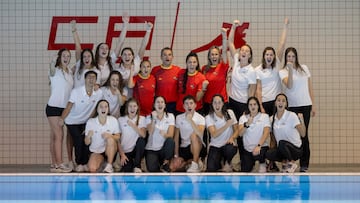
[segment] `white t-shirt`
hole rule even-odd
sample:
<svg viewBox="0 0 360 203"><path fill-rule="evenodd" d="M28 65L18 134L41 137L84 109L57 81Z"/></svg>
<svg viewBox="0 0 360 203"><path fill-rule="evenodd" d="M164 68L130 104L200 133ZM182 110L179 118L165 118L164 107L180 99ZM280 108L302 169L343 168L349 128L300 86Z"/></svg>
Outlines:
<svg viewBox="0 0 360 203"><path fill-rule="evenodd" d="M162 148L166 138L160 134L160 130L168 131L169 126L175 126L175 118L173 114L171 113L167 113L167 116L166 113L162 119L162 120L155 118L155 128L153 133L149 135L147 143L145 149L148 150L158 151ZM146 124L147 126L150 122L151 124L151 115L150 115L146 117Z"/></svg>
<svg viewBox="0 0 360 203"><path fill-rule="evenodd" d="M50 70L49 72L49 76L51 88L51 93L50 97L48 101L48 105L54 107L65 108L69 99L73 86L73 76L70 69L68 67L68 72L64 72L62 69L56 68L55 69L55 74L52 76L50 76Z"/></svg>
<svg viewBox="0 0 360 203"><path fill-rule="evenodd" d="M260 140L263 135L263 132L265 127L269 127L270 128L271 126L268 114L259 112L254 118L252 123L249 126L249 128L246 128L244 133L243 136L243 141L245 150L249 152L252 152L257 145L258 145ZM248 121L250 115L248 114L246 115L242 115L239 120L239 125L244 123ZM266 140L263 144L262 146L268 146L268 140Z"/></svg>
<svg viewBox="0 0 360 203"><path fill-rule="evenodd" d="M96 153L101 153L105 152L106 146L106 142L104 138L102 137L102 133L118 134L120 131L118 123L115 117L111 116L107 116L106 123L103 125L100 123L98 118L97 117L93 118L91 118L87 121L85 129L85 136L88 136L90 130L91 132L91 129L94 133L91 139L91 142L89 148L90 151Z"/></svg>
<svg viewBox="0 0 360 203"><path fill-rule="evenodd" d="M93 91L92 95L88 96L86 92L85 86L81 86L72 90L70 97L69 102L73 103L73 105L68 115L65 119L65 123L68 124L72 125L81 124L85 124L90 117L93 112L98 101L103 97L101 88L96 91Z"/></svg>
<svg viewBox="0 0 360 203"><path fill-rule="evenodd" d="M117 118L121 117L120 116L120 107L119 99L117 95L113 95L109 87L101 87L100 89L102 90L103 94L103 98L109 102L110 111L109 109L110 114ZM122 95L126 97L127 97L128 92L127 88L123 88L123 91Z"/></svg>
<svg viewBox="0 0 360 203"><path fill-rule="evenodd" d="M262 95L262 102L265 102L274 101L276 97L282 90L281 81L279 75L279 70L278 66L277 66L273 68L267 68L263 69L261 64L260 66L256 67L255 70L257 77L257 79L261 81ZM276 62L279 63L279 62L280 61Z"/></svg>
<svg viewBox="0 0 360 203"><path fill-rule="evenodd" d="M225 145L226 145L227 142L232 135L233 134L233 130L232 126L228 128L224 131L224 132L216 137L211 137L211 140L209 145L212 146L219 148ZM210 114L205 117L206 123L206 127L214 126L217 130L227 124L226 123L225 117L220 118L214 113L215 114L211 115ZM233 124L231 125L237 124L237 120L235 115L233 111L229 109L227 110L230 116L233 120Z"/></svg>
<svg viewBox="0 0 360 203"><path fill-rule="evenodd" d="M289 111L285 110L284 114L282 116L279 121L275 115L275 121L273 127L273 133L278 144L280 140L284 140L289 142L293 144L298 147L301 147L302 144L300 135L297 129L296 130L296 126L300 124L299 118L297 116L294 112ZM271 122L274 117L273 115L271 118Z"/></svg>
<svg viewBox="0 0 360 203"><path fill-rule="evenodd" d="M132 123L136 124L137 118L138 117L131 119L127 116L123 116L119 118L118 121L120 128L121 136L120 141L122 148L125 153L132 152L136 145L136 143L138 139L140 136L132 127L128 125L128 121L132 122ZM138 125L139 128L146 128L146 122L145 117L141 116L139 116Z"/></svg>
<svg viewBox="0 0 360 203"><path fill-rule="evenodd" d="M306 106L312 105L312 102L309 91L309 87L308 80L311 76L310 72L307 66L305 65L301 65L305 72L301 72L294 70L293 73L293 86L290 90L286 87L284 87L284 89L285 93L288 98L288 101L289 107L293 107ZM280 70L279 73L281 80L282 80L287 77L288 77L288 69L287 67Z"/></svg>
<svg viewBox="0 0 360 203"><path fill-rule="evenodd" d="M251 64L247 66L240 68L240 63L238 58L239 54L238 53L234 55L234 65L233 70L231 76L231 82L230 97L236 101L242 103L247 103L249 85L254 84L256 84L256 74L254 69Z"/></svg>
<svg viewBox="0 0 360 203"><path fill-rule="evenodd" d="M177 127L180 131L180 135L181 141L180 147L182 147L184 148L191 144L191 138L190 140L191 135L194 131L192 127L190 122L187 121L185 117L185 113L182 113L176 117L176 129ZM200 125L206 126L205 125L205 119L203 116L196 112L194 112L192 119L197 126ZM200 140L203 141L202 136L198 136L202 139Z"/></svg>
<svg viewBox="0 0 360 203"><path fill-rule="evenodd" d="M120 64L119 66L114 69L118 71L121 73L121 74L123 78L125 86L127 87L128 81L130 77L130 70L124 67L123 64ZM137 54L134 59L134 65L132 67L134 76L138 74L139 73L141 60L139 56ZM132 98L133 92L132 88L130 89L128 89L128 98Z"/></svg>
<svg viewBox="0 0 360 203"><path fill-rule="evenodd" d="M79 74L80 64L80 60L76 62L76 66L74 76L74 88L76 88L85 85L85 73L91 70L96 72L97 73L97 77L96 84L100 84L101 76L101 72L95 67L94 67L91 69L82 69Z"/></svg>

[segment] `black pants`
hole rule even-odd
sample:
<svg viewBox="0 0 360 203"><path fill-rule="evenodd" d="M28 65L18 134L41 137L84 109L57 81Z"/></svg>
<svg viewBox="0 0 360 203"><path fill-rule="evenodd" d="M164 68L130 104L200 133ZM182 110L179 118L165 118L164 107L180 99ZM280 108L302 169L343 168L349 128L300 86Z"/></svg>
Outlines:
<svg viewBox="0 0 360 203"><path fill-rule="evenodd" d="M275 100L272 101L264 102L263 101L262 105L265 111L269 116L270 117L274 114L275 104Z"/></svg>
<svg viewBox="0 0 360 203"><path fill-rule="evenodd" d="M241 171L244 172L250 172L252 171L255 164L255 161L259 161L260 164L265 163L266 153L268 151L269 147L261 147L260 154L255 156L252 153L245 150L244 151L241 163Z"/></svg>
<svg viewBox="0 0 360 203"><path fill-rule="evenodd" d="M167 138L164 143L163 147L159 150L158 151L148 150L146 152L146 162L147 170L150 172L160 172L160 165L162 165L163 161L166 160L170 160L174 155L175 142L174 141L172 138Z"/></svg>
<svg viewBox="0 0 360 203"><path fill-rule="evenodd" d="M302 147L298 147L289 142L284 140L280 140L278 144L277 148L272 149L268 150L266 154L266 158L272 161L278 161L280 162L284 160L290 161L294 160L294 161L299 159L302 155L303 151Z"/></svg>
<svg viewBox="0 0 360 203"><path fill-rule="evenodd" d="M303 152L301 157L300 160L300 167L309 167L310 155L310 148L309 143L308 130L310 119L312 107L310 104L310 106L292 107L289 108L289 110L296 113L296 114L301 113L303 114L304 119L304 123L306 127L306 133L305 137L301 137L302 143Z"/></svg>
<svg viewBox="0 0 360 203"><path fill-rule="evenodd" d="M78 165L84 165L88 162L90 154L89 147L85 145L85 140L84 142L85 134L85 125L87 124L78 124L76 125L67 125L67 127L70 133L73 140L74 147L75 151L75 160Z"/></svg>
<svg viewBox="0 0 360 203"><path fill-rule="evenodd" d="M121 172L133 172L134 167L141 168L141 161L144 155L146 142L145 139L146 138L139 137L137 140L135 147L132 152L125 153L128 159L128 162L121 168Z"/></svg>
<svg viewBox="0 0 360 203"><path fill-rule="evenodd" d="M221 161L223 160L229 164L231 164L231 162L237 151L237 147L231 144L227 144L219 148L218 147L210 146L209 151L209 153L207 159L207 171L210 172L215 172L221 169Z"/></svg>

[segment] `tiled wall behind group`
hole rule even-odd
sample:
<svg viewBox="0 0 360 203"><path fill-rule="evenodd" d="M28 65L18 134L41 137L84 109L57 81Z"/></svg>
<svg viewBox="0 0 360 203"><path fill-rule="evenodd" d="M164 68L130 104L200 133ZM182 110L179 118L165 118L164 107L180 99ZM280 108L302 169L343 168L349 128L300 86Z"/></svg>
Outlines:
<svg viewBox="0 0 360 203"><path fill-rule="evenodd" d="M180 1L172 0L137 1L129 0L118 1L114 0L60 0L56 1L34 0L1 0L0 6L1 23L0 28L0 96L0 164L50 164L49 139L49 127L44 111L50 92L47 74L49 63L57 51L48 49L50 28L53 16L98 16L98 22L94 24L79 24L78 29L82 42L97 44L106 40L109 20L109 16L120 16L126 11L131 16L155 16L155 23L152 40L151 48L145 52L155 66L161 62L159 57L161 48L171 45L177 8L179 4L177 23L173 46L175 58L173 63L185 67L185 58L189 51L208 43L220 34L220 29L223 23L231 23L236 19L249 23L244 40L253 47L254 54L253 67L260 63L263 49L267 46L277 47L285 16L290 18L289 32L286 46L294 46L298 51L300 63L305 64L310 68L315 93L317 114L311 121L309 132L311 147L311 163L360 163L360 80L360 0L275 0L271 1L263 0L184 0ZM71 29L69 24L59 24L55 43L73 43ZM125 44L137 50L141 42L141 38L127 38ZM201 66L206 63L206 51L199 53ZM140 24L130 24L130 29L137 30L145 28ZM72 51L72 64L75 63L74 51ZM112 48L114 48L117 38L112 41ZM116 30L122 27L118 24Z"/></svg>

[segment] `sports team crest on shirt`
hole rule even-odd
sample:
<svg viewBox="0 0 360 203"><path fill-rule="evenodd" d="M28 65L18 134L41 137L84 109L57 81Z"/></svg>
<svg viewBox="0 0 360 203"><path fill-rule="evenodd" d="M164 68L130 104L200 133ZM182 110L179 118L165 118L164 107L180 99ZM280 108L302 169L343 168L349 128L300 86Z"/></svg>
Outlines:
<svg viewBox="0 0 360 203"><path fill-rule="evenodd" d="M178 80L178 79L175 75L173 78L174 80Z"/></svg>
<svg viewBox="0 0 360 203"><path fill-rule="evenodd" d="M190 87L191 89L195 89L195 85L191 84Z"/></svg>

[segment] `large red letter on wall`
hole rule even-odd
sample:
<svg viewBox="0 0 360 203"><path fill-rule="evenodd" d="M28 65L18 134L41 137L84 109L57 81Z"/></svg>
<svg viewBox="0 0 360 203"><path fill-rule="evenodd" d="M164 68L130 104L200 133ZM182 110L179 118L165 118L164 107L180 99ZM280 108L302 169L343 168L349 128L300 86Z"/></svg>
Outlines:
<svg viewBox="0 0 360 203"><path fill-rule="evenodd" d="M58 24L63 23L70 23L71 20L76 20L76 24L83 23L97 23L98 21L98 17L96 16L80 16L82 17L76 16L54 16L52 20L51 28L49 36L48 46L48 50L58 50L62 48L66 48L70 50L74 50L75 48L75 44L71 43L55 43L55 42L57 31ZM93 49L93 43L83 43L85 44L81 44L82 49L89 48L89 49ZM70 28L69 31L70 33Z"/></svg>

